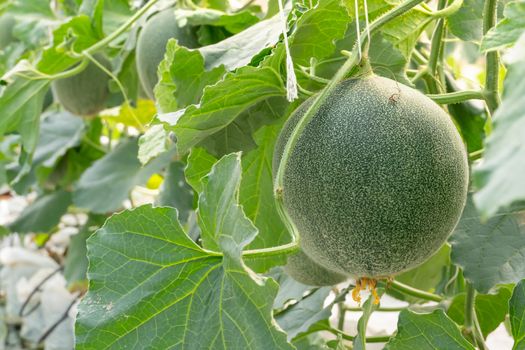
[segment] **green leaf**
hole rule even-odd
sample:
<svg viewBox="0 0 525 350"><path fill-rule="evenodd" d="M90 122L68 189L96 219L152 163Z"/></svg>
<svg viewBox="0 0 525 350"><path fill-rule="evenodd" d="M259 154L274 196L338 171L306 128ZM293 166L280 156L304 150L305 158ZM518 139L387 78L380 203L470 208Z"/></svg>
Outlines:
<svg viewBox="0 0 525 350"><path fill-rule="evenodd" d="M115 31L128 20L131 15L133 14L131 10L129 1L125 0L114 0L110 1L101 1L104 6L102 13L103 28L105 35L109 35ZM127 37L127 33L124 33L119 39L123 39Z"/></svg>
<svg viewBox="0 0 525 350"><path fill-rule="evenodd" d="M44 97L49 87L50 80L39 77L35 80L34 74L23 67L23 60L14 72L9 73L9 77L2 78L9 82L0 96L0 109L3 113L0 123L0 135L10 131L18 131L22 136L22 143L25 150L29 155L33 152L37 142L39 119L42 108ZM76 63L80 59L71 57L64 47L68 47L72 50L79 52L95 43L100 39L93 30L89 17L81 15L71 19L54 31L53 46L45 50L36 66L38 70L47 74L53 74L61 72Z"/></svg>
<svg viewBox="0 0 525 350"><path fill-rule="evenodd" d="M346 350L347 348L345 344L345 340L343 339L341 334L338 334L337 339L330 341L327 344L330 349L339 350Z"/></svg>
<svg viewBox="0 0 525 350"><path fill-rule="evenodd" d="M307 336L301 337L292 343L296 348L298 350L327 350L331 349L342 350L348 350L344 345L344 339L339 342L336 340L332 340L327 342L319 333L314 333Z"/></svg>
<svg viewBox="0 0 525 350"><path fill-rule="evenodd" d="M51 5L49 2L41 0L36 1L34 0L17 0L9 3L9 12L20 15L37 15L42 17L53 18L54 16L53 10L51 9Z"/></svg>
<svg viewBox="0 0 525 350"><path fill-rule="evenodd" d="M39 124L39 119L42 108L44 97L49 87L49 80L31 80L17 76L12 83L10 83L0 95L0 109L2 112L2 118L0 118L0 135L13 131L18 131L22 137L22 143L27 153L32 153L36 146L38 140Z"/></svg>
<svg viewBox="0 0 525 350"><path fill-rule="evenodd" d="M511 298L509 304L511 331L512 329L512 335L515 341L513 348L513 350L521 350L525 349L525 280L521 280L515 287Z"/></svg>
<svg viewBox="0 0 525 350"><path fill-rule="evenodd" d="M251 242L258 232L251 221L247 218L242 208L238 203L239 190L242 170L240 163L240 154L232 154L225 157L214 165L209 175L202 180L203 184L203 189L199 196L198 217L198 222L201 229L201 237L204 247L211 250L219 251L220 240L230 239L231 232L241 231Z"/></svg>
<svg viewBox="0 0 525 350"><path fill-rule="evenodd" d="M24 209L20 215L15 221L8 225L9 229L13 232L22 233L46 233L58 225L62 216L66 213L67 209L71 203L71 193L64 190L60 190L40 196L30 205Z"/></svg>
<svg viewBox="0 0 525 350"><path fill-rule="evenodd" d="M52 46L44 50L40 59L37 64L37 68L41 71L48 74L55 74L65 70L81 60L70 55L69 50L78 54L102 39L102 38L92 25L91 20L87 15L79 15L71 19L53 31L53 41Z"/></svg>
<svg viewBox="0 0 525 350"><path fill-rule="evenodd" d="M170 39L167 44L164 60L159 65L158 72L160 79L155 88L155 96L160 109L164 113L171 112L176 110L180 107L184 107L190 104L195 104L199 102L202 96L204 88L217 82L224 75L225 71L224 67L220 66L207 71L204 65L204 58L198 50L191 50L178 45L176 39Z"/></svg>
<svg viewBox="0 0 525 350"><path fill-rule="evenodd" d="M241 32L245 29L259 22L259 18L250 12L245 10L232 13L228 13L212 9L200 8L196 10L191 10L179 9L174 13L179 26L189 25L194 26L204 25L219 26L225 27L226 30L233 34Z"/></svg>
<svg viewBox="0 0 525 350"><path fill-rule="evenodd" d="M295 64L309 66L311 57L320 60L329 56L335 51L335 41L342 38L345 34L350 17L349 17L346 9L341 0L326 0L319 1L317 5L305 13L297 20L296 27L297 28L290 40L290 50Z"/></svg>
<svg viewBox="0 0 525 350"><path fill-rule="evenodd" d="M366 336L367 326L369 319L371 315L379 306L379 304L374 304L375 298L373 294L370 294L368 298L362 307L363 312L362 315L358 321L357 328L357 334L353 342L353 350L366 350ZM383 295L384 290L379 290L381 291L377 291L379 296Z"/></svg>
<svg viewBox="0 0 525 350"><path fill-rule="evenodd" d="M196 192L202 192L203 188L202 184L201 179L208 174L214 164L216 163L217 159L202 148L192 148L187 161L187 166L185 170L186 179L188 183Z"/></svg>
<svg viewBox="0 0 525 350"><path fill-rule="evenodd" d="M180 222L184 224L187 220L189 215L193 208L193 192L187 183L184 177L184 164L178 160L169 165L166 176L161 187L159 196L157 199L156 204L160 206L170 206L176 208L178 212L178 217Z"/></svg>
<svg viewBox="0 0 525 350"><path fill-rule="evenodd" d="M296 281L291 277L283 271L282 267L276 267L271 269L268 276L274 279L279 285L279 291L274 301L273 308L276 309L282 309L287 302L295 300L296 301L301 300L303 296L311 287L300 283Z"/></svg>
<svg viewBox="0 0 525 350"><path fill-rule="evenodd" d="M248 247L251 249L264 248L288 243L291 238L280 218L275 206L273 191L272 162L274 145L280 129L280 125L262 127L255 135L257 148L243 155L242 159L243 169L240 191L240 201L248 218L252 221L260 232ZM210 169L216 158L199 148L198 148L191 151L186 172L188 183L197 190L201 191L200 180ZM250 267L259 272L267 271L272 266L285 263L284 256L275 256L270 260L250 261ZM261 120L254 114L252 119Z"/></svg>
<svg viewBox="0 0 525 350"><path fill-rule="evenodd" d="M112 216L102 228L88 240L90 289L80 304L76 328L77 349L99 349L132 347L137 345L137 339L141 340L140 346L149 348L224 349L294 349L286 342L285 335L272 324L271 308L277 289L277 284L270 279L264 279L246 270L241 260L242 249L253 237L253 232L242 232L241 227L225 222L233 231L223 231L215 239L224 255L212 255L198 246L187 236L178 222L176 210L171 208L155 208L144 206ZM208 180L208 186L214 187L213 181L231 177L226 171L239 172L239 156L234 154L224 158L216 164ZM203 205L218 208L222 202L213 202L209 196ZM236 203L225 203L228 208L234 208ZM237 218L225 215L220 217L228 220Z"/></svg>
<svg viewBox="0 0 525 350"><path fill-rule="evenodd" d="M331 287L322 287L300 300L295 304L276 316L276 320L279 325L288 335L289 340L306 331L314 324L322 320L327 320L331 315L331 307L324 308L324 302L330 293Z"/></svg>
<svg viewBox="0 0 525 350"><path fill-rule="evenodd" d="M280 76L272 68L266 67L262 68L244 67L239 69L234 73L229 73L218 83L205 89L200 105L189 105L171 127L177 137L177 146L180 153L184 154L192 147L209 136L223 129L235 120L238 115L248 108L265 99L274 96L282 96L286 93Z"/></svg>
<svg viewBox="0 0 525 350"><path fill-rule="evenodd" d="M418 314L409 310L404 310L400 312L398 323L398 330L396 335L390 339L384 350L405 350L409 349L428 350L442 349L453 350L474 350L474 348L462 335L457 325L449 318L445 314L440 308L429 314Z"/></svg>
<svg viewBox="0 0 525 350"><path fill-rule="evenodd" d="M519 38L525 30L525 0L510 1L505 5L504 14L504 18L486 33L481 43L481 50L485 51L501 49L513 45Z"/></svg>
<svg viewBox="0 0 525 350"><path fill-rule="evenodd" d="M66 258L64 264L64 276L70 287L73 283L86 280L86 275L88 264L86 240L93 234L93 232L101 227L107 217L100 215L90 215L86 223L83 225L78 233L71 237L70 243L68 246Z"/></svg>
<svg viewBox="0 0 525 350"><path fill-rule="evenodd" d="M242 159L243 171L240 193L240 201L247 216L252 220L260 232L248 247L253 249L282 245L291 241L291 237L284 225L276 209L274 197L272 169L272 165L274 146L280 130L280 125L274 125L261 128L255 135L256 141L258 147L254 150L244 154ZM267 270L267 267L261 267L256 270Z"/></svg>
<svg viewBox="0 0 525 350"><path fill-rule="evenodd" d="M51 167L55 165L58 159L64 155L68 149L78 146L84 134L85 128L83 120L67 112L57 112L55 113L47 113L41 123L39 141L34 154L33 160L34 164L38 164L47 167Z"/></svg>
<svg viewBox="0 0 525 350"><path fill-rule="evenodd" d="M249 64L253 57L265 49L273 46L277 43L282 32L282 27L279 15L275 15L269 19L264 20L237 34L218 43L198 49L205 58L205 66L207 70L223 65L227 70L231 71Z"/></svg>
<svg viewBox="0 0 525 350"><path fill-rule="evenodd" d="M454 35L464 41L478 42L482 39L483 17L483 12L484 0L464 0L460 9L448 17L448 27Z"/></svg>
<svg viewBox="0 0 525 350"><path fill-rule="evenodd" d="M384 38L393 44L403 55L407 59L409 59L416 44L418 39L425 28L432 19L429 15L423 12L415 10L411 10L389 22L381 28L381 32Z"/></svg>
<svg viewBox="0 0 525 350"><path fill-rule="evenodd" d="M379 32L373 35L370 45L369 52L369 59L374 73L397 81L411 86L411 84L406 75L405 71L408 61L399 50ZM341 64L341 60L345 58L340 52L354 45L356 38L355 25L350 23L344 38L338 41L335 52L328 60L320 62L316 69L316 74L323 77L330 78L333 76Z"/></svg>
<svg viewBox="0 0 525 350"><path fill-rule="evenodd" d="M289 113L289 107L290 105L284 96L279 96L266 99L246 109L238 115L236 119L223 129L211 135L198 144L218 158L226 154L237 152L241 151L245 153L257 148L257 143L261 141L256 141L254 133L264 125L270 124L274 124L282 118L284 119Z"/></svg>
<svg viewBox="0 0 525 350"><path fill-rule="evenodd" d="M473 197L484 219L493 215L501 208L505 208L518 201L525 200L525 188L521 174L525 173L525 123L525 101L523 97L525 93L525 82L522 78L525 74L525 60L522 56L520 60L508 66L508 71L506 75L503 100L493 117L493 131L486 139L483 160L474 166L473 177L474 184L478 191Z"/></svg>
<svg viewBox="0 0 525 350"><path fill-rule="evenodd" d="M8 171L10 177L15 179L11 182L12 187L16 184L25 185L32 185L36 179L36 174L43 167L52 169L61 157L71 148L78 146L85 132L83 120L66 112L46 112L41 120L37 146L32 157L32 163L23 164L11 164Z"/></svg>
<svg viewBox="0 0 525 350"><path fill-rule="evenodd" d="M374 72L375 72L379 75L392 79L405 84L411 85L406 75L405 71L408 61L406 57L402 54L400 50L393 45L389 40L385 39L381 33L373 35L369 50L370 63Z"/></svg>
<svg viewBox="0 0 525 350"><path fill-rule="evenodd" d="M40 1L30 0L18 0L16 1L3 2L3 5L7 5L7 11L16 17L16 23L12 28L13 34L16 39L20 40L25 49L37 49L48 44L49 38L49 30L61 24L62 19L57 17L52 8L52 4L48 1L38 0Z"/></svg>
<svg viewBox="0 0 525 350"><path fill-rule="evenodd" d="M490 219L486 222L482 222L478 213L470 197L461 218L449 241L452 246L451 258L454 263L462 268L465 278L470 281L479 292L486 293L494 286L498 284L513 283L517 282L525 276L525 261L522 257L525 253L525 231L516 214L508 214L502 213Z"/></svg>
<svg viewBox="0 0 525 350"><path fill-rule="evenodd" d="M380 28L383 38L389 41L403 56L406 60L410 59L412 51L419 37L425 28L432 20L431 16L417 7L393 19ZM372 21L394 7L398 2L393 2L381 0L375 0L373 1L368 1L368 8L369 20ZM348 13L355 18L355 9L353 1L344 2L348 9ZM359 5L359 17L361 21L365 21L364 14L364 8ZM355 32L355 22L350 24L348 29Z"/></svg>
<svg viewBox="0 0 525 350"><path fill-rule="evenodd" d="M114 150L95 162L92 166L83 173L77 184L73 193L73 201L76 206L87 209L95 213L104 213L116 210L122 207L122 202L128 197L131 190L137 185L145 184L152 174L156 173L163 169L169 162L175 151L174 149L164 153L143 167L137 158L138 150L137 139L129 139L121 142Z"/></svg>
<svg viewBox="0 0 525 350"><path fill-rule="evenodd" d="M511 296L511 289L506 286L501 286L495 294L477 294L475 300L475 311L483 336L486 337L500 325L504 321L509 309L508 302ZM463 293L455 296L447 311L447 315L454 321L459 324L464 324L465 304L465 293Z"/></svg>
<svg viewBox="0 0 525 350"><path fill-rule="evenodd" d="M164 128L163 124L157 124L151 126L139 139L138 143L139 147L138 154L138 158L141 164L144 165L148 163L152 159L157 157L168 150L168 132Z"/></svg>

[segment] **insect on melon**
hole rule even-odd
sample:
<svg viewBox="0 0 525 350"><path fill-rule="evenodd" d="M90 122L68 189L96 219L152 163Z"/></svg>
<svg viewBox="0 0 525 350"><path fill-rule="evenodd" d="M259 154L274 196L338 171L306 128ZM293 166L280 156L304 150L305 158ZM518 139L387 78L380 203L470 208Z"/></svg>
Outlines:
<svg viewBox="0 0 525 350"><path fill-rule="evenodd" d="M331 270L356 277L377 278L392 276L424 262L443 244L457 223L465 203L468 183L468 165L465 147L449 116L436 104L418 91L389 79L376 76L340 82L304 129L290 155L284 171L282 194L285 208L300 233L302 249L316 262ZM308 100L294 112L285 125L277 142L274 157L274 172L278 166L286 143L293 129L313 101Z"/></svg>

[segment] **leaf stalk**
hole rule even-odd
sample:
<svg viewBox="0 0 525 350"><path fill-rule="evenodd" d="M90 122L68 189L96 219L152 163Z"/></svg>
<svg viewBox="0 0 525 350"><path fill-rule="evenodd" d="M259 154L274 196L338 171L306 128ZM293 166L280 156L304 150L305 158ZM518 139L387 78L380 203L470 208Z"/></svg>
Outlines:
<svg viewBox="0 0 525 350"><path fill-rule="evenodd" d="M475 305L476 291L471 283L467 282L466 285L465 311L464 323L465 331L468 335L471 335L475 343L480 350L487 350L486 344L485 344L483 336L480 329L475 310Z"/></svg>
<svg viewBox="0 0 525 350"><path fill-rule="evenodd" d="M435 102L439 104L454 104L474 99L479 100L484 100L485 96L483 91L471 90L466 90L462 91L458 91L449 93L437 94L427 94L427 97L431 98Z"/></svg>
<svg viewBox="0 0 525 350"><path fill-rule="evenodd" d="M430 13L433 18L442 18L447 17L453 14L458 11L461 7L463 3L463 0L454 0L450 5L439 10Z"/></svg>
<svg viewBox="0 0 525 350"><path fill-rule="evenodd" d="M388 284L391 288L400 292L407 295L415 297L421 299L430 301L439 302L443 301L444 299L442 296L431 293L414 288L410 286L395 280Z"/></svg>
<svg viewBox="0 0 525 350"><path fill-rule="evenodd" d="M497 109L500 103L499 88L499 52L495 50L486 53L486 64L485 97L487 106L491 114ZM485 0L483 12L483 33L485 34L493 27L494 27L497 21L497 0Z"/></svg>

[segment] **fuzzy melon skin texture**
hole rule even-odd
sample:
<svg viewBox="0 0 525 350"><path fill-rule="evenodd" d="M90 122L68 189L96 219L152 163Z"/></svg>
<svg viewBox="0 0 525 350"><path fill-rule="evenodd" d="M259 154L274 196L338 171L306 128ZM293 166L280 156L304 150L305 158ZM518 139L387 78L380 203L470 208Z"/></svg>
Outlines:
<svg viewBox="0 0 525 350"><path fill-rule="evenodd" d="M342 274L328 270L317 263L307 256L303 251L299 251L299 252L287 258L287 263L284 267L284 271L295 280L306 285L317 286L331 286L345 281L348 277Z"/></svg>
<svg viewBox="0 0 525 350"><path fill-rule="evenodd" d="M175 19L174 9L170 8L157 13L149 18L139 35L136 48L136 59L138 75L142 86L149 98L154 99L154 88L158 80L157 71L158 66L163 59L166 49L166 45L170 38L176 38L179 45L191 48L198 47L198 42L196 37L191 28L187 26L183 27L178 26Z"/></svg>
<svg viewBox="0 0 525 350"><path fill-rule="evenodd" d="M468 163L464 145L450 118L438 105L416 90L382 77L371 76L366 78L341 82L306 127L291 153L284 173L283 190L284 206L300 233L302 248L313 259L329 269L357 277L377 278L394 275L424 262L443 244L457 223L465 203L468 183ZM308 100L300 106L285 125L277 142L273 166L276 171L286 143L293 129L312 101Z"/></svg>
<svg viewBox="0 0 525 350"><path fill-rule="evenodd" d="M63 105L65 109L74 114L80 116L92 116L104 109L109 94L109 90L108 86L109 76L93 63L91 61L86 68L78 74L70 77L54 81L52 85L53 92L57 100ZM103 55L94 55L94 58L106 68L111 70L110 62Z"/></svg>
<svg viewBox="0 0 525 350"><path fill-rule="evenodd" d="M13 33L13 28L16 23L14 17L8 14L3 14L5 15L0 16L0 50L1 50L15 40Z"/></svg>

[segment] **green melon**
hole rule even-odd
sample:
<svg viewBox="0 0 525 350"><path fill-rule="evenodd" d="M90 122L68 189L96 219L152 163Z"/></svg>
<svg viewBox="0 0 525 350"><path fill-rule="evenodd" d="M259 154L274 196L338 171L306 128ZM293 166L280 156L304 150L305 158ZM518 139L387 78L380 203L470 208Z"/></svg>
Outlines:
<svg viewBox="0 0 525 350"><path fill-rule="evenodd" d="M16 23L14 17L8 14L3 14L5 15L0 16L0 50L1 50L15 40L14 36L13 35L13 28Z"/></svg>
<svg viewBox="0 0 525 350"><path fill-rule="evenodd" d="M170 8L162 11L149 18L139 35L136 48L136 62L140 81L144 90L151 99L154 99L154 88L158 80L157 71L158 66L163 59L166 49L167 42L171 38L177 39L179 45L190 48L194 48L198 46L198 42L192 28L188 26L183 27L179 27L175 19L174 9Z"/></svg>
<svg viewBox="0 0 525 350"><path fill-rule="evenodd" d="M86 68L78 74L70 77L54 81L52 85L53 92L56 98L64 107L67 110L74 114L81 116L92 116L104 109L109 93L108 84L109 76L93 63L90 62ZM111 70L110 62L103 56L98 54L93 57L106 68Z"/></svg>
<svg viewBox="0 0 525 350"><path fill-rule="evenodd" d="M284 206L300 233L302 249L315 261L331 270L357 277L379 278L394 275L424 262L443 244L457 223L466 200L468 180L468 163L464 145L450 118L438 105L416 90L386 78L371 76L366 78L341 82L321 107L300 136L284 170L283 192ZM298 108L284 127L278 140L274 157L274 172L278 165L287 140L298 121L313 100L308 100Z"/></svg>
<svg viewBox="0 0 525 350"><path fill-rule="evenodd" d="M299 251L299 252L287 258L287 263L284 267L284 271L295 280L306 285L317 286L331 286L345 281L348 277L342 274L328 270L317 263L307 256L303 251Z"/></svg>

